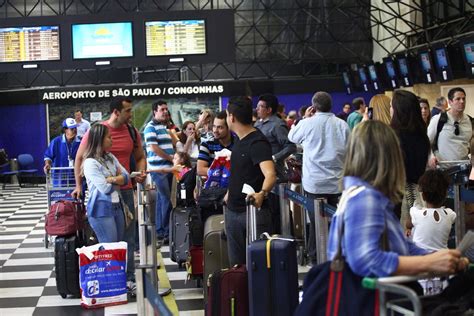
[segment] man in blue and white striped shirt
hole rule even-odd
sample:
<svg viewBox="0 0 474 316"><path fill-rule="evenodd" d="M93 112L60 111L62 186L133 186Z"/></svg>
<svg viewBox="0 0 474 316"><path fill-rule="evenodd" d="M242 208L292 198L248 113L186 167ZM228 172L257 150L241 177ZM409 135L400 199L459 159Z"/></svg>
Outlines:
<svg viewBox="0 0 474 316"><path fill-rule="evenodd" d="M173 156L175 152L173 145L173 139L167 130L166 125L170 115L168 109L167 103L161 100L152 104L153 118L146 126L144 130L144 136L146 144L147 160L147 168L149 171L158 170L164 168L168 168L172 166ZM162 239L164 243L167 243L169 234L169 222L171 209L172 207L170 197L171 192L172 174L166 173L152 172L150 174L156 186L156 207L155 211L156 217L156 222L157 238Z"/></svg>

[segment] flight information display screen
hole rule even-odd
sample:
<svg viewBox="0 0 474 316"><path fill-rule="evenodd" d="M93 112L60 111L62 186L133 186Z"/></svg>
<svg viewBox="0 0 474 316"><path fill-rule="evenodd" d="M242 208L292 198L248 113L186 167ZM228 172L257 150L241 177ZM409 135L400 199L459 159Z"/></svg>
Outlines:
<svg viewBox="0 0 474 316"><path fill-rule="evenodd" d="M0 62L20 62L43 61L49 61L60 60L60 45L59 26L35 26L31 27L16 27L0 28Z"/></svg>
<svg viewBox="0 0 474 316"><path fill-rule="evenodd" d="M206 54L206 43L205 20L180 20L178 21L149 21L145 22L146 45L146 56L160 56L183 55Z"/></svg>

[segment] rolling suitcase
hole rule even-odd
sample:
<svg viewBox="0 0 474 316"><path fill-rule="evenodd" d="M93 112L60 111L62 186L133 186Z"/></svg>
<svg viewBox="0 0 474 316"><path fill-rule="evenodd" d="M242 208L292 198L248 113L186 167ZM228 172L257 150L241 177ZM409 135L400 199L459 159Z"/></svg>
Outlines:
<svg viewBox="0 0 474 316"><path fill-rule="evenodd" d="M215 215L210 217L209 217L205 224L204 233L204 273L203 277L204 283L204 301L207 302L207 282L209 275L216 271L230 267L229 266L229 262L227 248L227 242L224 231L224 215Z"/></svg>
<svg viewBox="0 0 474 316"><path fill-rule="evenodd" d="M206 305L206 316L242 316L249 315L249 280L246 266L242 265L237 265L231 268L215 271L208 277L208 301ZM256 209L252 204L251 200L247 200L247 218L246 244L248 245L256 239L257 234ZM257 289L262 290L260 284Z"/></svg>
<svg viewBox="0 0 474 316"><path fill-rule="evenodd" d="M250 316L281 316L292 315L298 304L298 278L297 261L296 242L290 239L275 237L265 240L258 240L250 244L248 250L249 301Z"/></svg>
<svg viewBox="0 0 474 316"><path fill-rule="evenodd" d="M209 292L209 300L206 311L206 316L248 316L248 279L246 267L243 265L238 265L229 269L219 270L213 273L209 278L208 282L210 283Z"/></svg>
<svg viewBox="0 0 474 316"><path fill-rule="evenodd" d="M60 294L62 298L66 298L68 294L74 295L76 297L80 297L79 276L79 260L78 255L76 252L76 248L80 248L85 244L83 240L75 235L67 237L57 237L55 240L55 264L56 284L58 293Z"/></svg>
<svg viewBox="0 0 474 316"><path fill-rule="evenodd" d="M170 222L171 236L169 244L170 250L170 256L171 260L177 263L181 266L187 259L190 246L189 239L189 217L190 209L188 208L177 207L172 210L170 218Z"/></svg>

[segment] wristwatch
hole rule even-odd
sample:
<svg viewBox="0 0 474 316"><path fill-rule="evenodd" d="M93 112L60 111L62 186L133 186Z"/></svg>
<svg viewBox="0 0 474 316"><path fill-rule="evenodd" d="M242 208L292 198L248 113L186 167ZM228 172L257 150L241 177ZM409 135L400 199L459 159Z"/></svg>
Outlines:
<svg viewBox="0 0 474 316"><path fill-rule="evenodd" d="M261 192L263 192L264 198L267 198L269 193L268 191L262 189Z"/></svg>

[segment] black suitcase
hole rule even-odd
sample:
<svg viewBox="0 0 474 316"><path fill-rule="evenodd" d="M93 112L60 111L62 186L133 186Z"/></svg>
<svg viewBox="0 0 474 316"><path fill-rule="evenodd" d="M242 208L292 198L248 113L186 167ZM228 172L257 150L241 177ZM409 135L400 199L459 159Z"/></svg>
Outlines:
<svg viewBox="0 0 474 316"><path fill-rule="evenodd" d="M190 221L198 222L199 220L198 211L196 207L176 207L171 211L170 222L171 236L169 245L170 247L170 259L180 265L187 261L192 238L197 244L199 238L195 235L201 235L200 240L202 245L202 228L200 234L193 223L193 236L190 234Z"/></svg>
<svg viewBox="0 0 474 316"><path fill-rule="evenodd" d="M56 284L58 293L60 294L62 298L66 298L68 294L70 294L76 297L80 297L79 276L79 262L78 255L76 252L76 248L80 248L85 244L83 240L74 235L67 237L56 237L55 242L55 264Z"/></svg>

